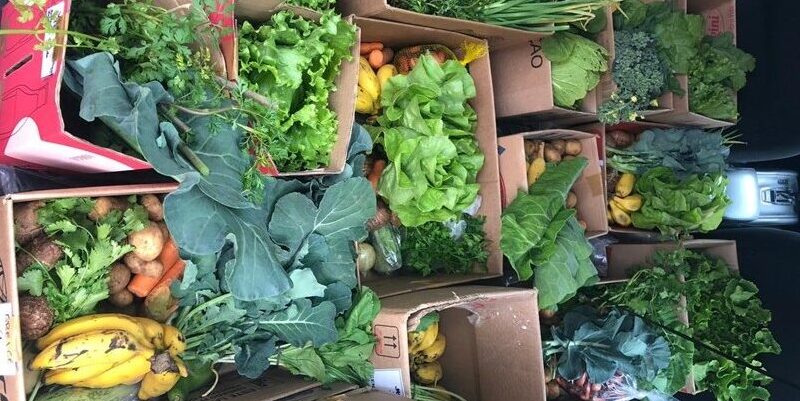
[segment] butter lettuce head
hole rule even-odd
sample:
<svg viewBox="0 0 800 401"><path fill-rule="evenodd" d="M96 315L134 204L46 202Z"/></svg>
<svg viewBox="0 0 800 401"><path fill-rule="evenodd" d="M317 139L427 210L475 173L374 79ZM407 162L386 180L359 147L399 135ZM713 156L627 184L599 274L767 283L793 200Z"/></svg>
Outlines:
<svg viewBox="0 0 800 401"><path fill-rule="evenodd" d="M475 201L479 190L476 178L485 161L474 137L478 116L467 101L477 95L474 82L465 67L453 60L440 65L431 55L423 55L413 70L408 76L399 75L391 78L383 88L381 99L384 112L378 121L377 139L383 146L390 163L382 175L378 187L379 194L388 200L389 206L398 216L404 226L417 226L432 221L446 221L456 218Z"/></svg>

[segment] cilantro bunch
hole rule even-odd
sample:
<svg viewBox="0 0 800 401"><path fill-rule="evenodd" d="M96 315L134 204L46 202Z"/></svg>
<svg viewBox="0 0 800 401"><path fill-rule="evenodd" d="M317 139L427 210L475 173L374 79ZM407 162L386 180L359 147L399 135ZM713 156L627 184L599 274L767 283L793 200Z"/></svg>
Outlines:
<svg viewBox="0 0 800 401"><path fill-rule="evenodd" d="M455 238L449 226L438 222L430 222L417 227L405 227L401 248L402 259L407 267L411 268L414 272L424 276L440 273L447 274L466 274L472 272L475 265L485 264L488 257L483 227L484 219L468 216L463 219L463 233Z"/></svg>
<svg viewBox="0 0 800 401"><path fill-rule="evenodd" d="M123 241L132 232L143 229L148 222L148 212L140 205L135 204L135 196L131 201L131 207L123 212L114 209L97 222L91 221L87 216L94 206L94 201L89 198L68 198L49 201L37 212L38 219L48 237L63 249L64 255L50 271L40 263L33 263L18 280L19 291L26 291L35 296L44 296L52 309L57 323L94 312L96 305L109 297L108 284L108 276L110 265L134 249Z"/></svg>

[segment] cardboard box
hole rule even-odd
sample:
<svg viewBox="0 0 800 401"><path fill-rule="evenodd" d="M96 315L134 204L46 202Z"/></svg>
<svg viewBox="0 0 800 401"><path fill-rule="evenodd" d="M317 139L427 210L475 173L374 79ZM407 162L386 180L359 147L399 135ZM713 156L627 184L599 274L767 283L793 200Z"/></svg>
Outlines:
<svg viewBox="0 0 800 401"><path fill-rule="evenodd" d="M95 145L66 131L61 105L62 78L65 64L66 35L53 33L43 35L44 40L54 40L56 44L53 49L45 51L37 50L43 37L27 34L0 36L1 53L0 62L0 98L0 164L22 167L29 169L45 169L86 173L110 172L151 169L150 164L143 160ZM19 22L18 13L11 2L3 5L0 29L35 30L45 13L54 18L56 29L67 30L72 0L47 0L42 8L32 6L33 18L27 22ZM218 47L211 45L209 49L218 74L226 75L222 54ZM228 24L221 5L217 12L211 13L210 20L223 26ZM185 0L156 0L154 4L169 8ZM220 46L228 46L229 36L223 36Z"/></svg>
<svg viewBox="0 0 800 401"><path fill-rule="evenodd" d="M576 110L555 106L553 95L552 66L542 50L542 41L547 37L541 35L525 40L508 41L503 46L492 48L493 77L495 88L496 107L498 118L524 116L528 119L552 123L557 120L559 126L564 126L592 122L597 120L597 111L600 104L604 80L610 79L610 73L602 74L600 84L584 98ZM596 41L613 55L613 24L609 23L604 30L597 35ZM607 7L605 11L607 19L611 21L611 10ZM611 67L612 58L609 62L609 71Z"/></svg>
<svg viewBox="0 0 800 401"><path fill-rule="evenodd" d="M706 21L706 35L717 36L722 33L731 32L736 38L736 0L682 0L678 2L688 13L702 15ZM686 92L684 96L674 96L673 111L662 115L647 116L649 120L671 124L686 125L704 128L712 128L727 127L735 125L737 121L724 121L712 119L690 111L689 106L689 84L687 75L678 75L678 80L682 89Z"/></svg>
<svg viewBox="0 0 800 401"><path fill-rule="evenodd" d="M603 126L603 137L606 138L608 133L615 130L620 130L637 135L649 129L661 129L670 128L670 126L664 124L649 122L630 122L622 123L611 126ZM645 236L653 238L656 240L661 240L662 236L657 230L645 230L632 227L621 227L613 223L609 223L609 232L622 235L641 236ZM614 188L609 186L608 178L611 168L605 161L606 167L604 171L605 177L604 181L606 190L605 200L607 206L609 201L613 196ZM605 158L608 158L606 153Z"/></svg>
<svg viewBox="0 0 800 401"><path fill-rule="evenodd" d="M481 206L478 213L486 218L484 228L488 244L489 257L484 272L477 268L473 274L461 275L440 275L428 277L412 276L379 276L375 274L362 278L362 282L382 297L431 288L441 287L501 276L503 271L503 257L499 247L501 210L496 131L490 61L488 57L484 57L469 64L469 71L475 82L477 94L470 102L477 114L476 140L485 157L484 166L476 177L480 186ZM407 26L399 23L357 17L353 19L360 29L363 42L381 41L388 47L397 48L424 43L439 43L452 48L458 48L463 42L480 40L462 34L424 27Z"/></svg>
<svg viewBox="0 0 800 401"><path fill-rule="evenodd" d="M174 182L165 184L129 185L123 186L101 187L40 191L8 195L0 200L0 267L2 267L2 280L0 280L0 320L9 323L2 326L5 330L0 335L5 340L0 347L5 352L0 353L0 371L3 383L0 387L0 398L12 401L25 401L25 395L22 374L22 342L19 330L19 300L17 290L17 276L14 233L14 205L31 201L76 197L120 196L131 195L168 193L178 187Z"/></svg>
<svg viewBox="0 0 800 401"><path fill-rule="evenodd" d="M505 199L509 205L516 197L519 191L528 191L527 167L524 144L525 140L537 140L576 139L580 140L582 147L581 155L588 160L588 164L571 190L577 195L578 201L576 209L578 218L587 223L586 236L592 238L607 234L609 229L605 208L605 196L602 171L600 165L598 150L598 141L595 134L569 130L547 130L543 131L516 134L499 138L498 143L502 150L500 157L500 172L506 192Z"/></svg>
<svg viewBox="0 0 800 401"><path fill-rule="evenodd" d="M344 15L352 14L362 17L398 22L405 26L419 26L431 28L442 29L488 40L493 50L505 47L512 43L533 39L542 35L533 32L497 26L478 22L418 13L391 6L388 0L344 0L337 2L338 9Z"/></svg>
<svg viewBox="0 0 800 401"><path fill-rule="evenodd" d="M608 267L608 275L599 284L603 284L627 281L631 276L635 268L646 266L657 251L670 251L682 248L693 250L723 260L734 272L738 272L739 268L736 242L728 240L690 240L679 244L675 242L651 244L616 244L607 247ZM686 300L683 296L675 308L679 308L679 319L686 325L691 325L691 319L686 309ZM680 391L691 394L698 393L693 376L691 374L687 379L686 386Z"/></svg>
<svg viewBox="0 0 800 401"><path fill-rule="evenodd" d="M421 317L432 311L438 311L440 316L439 330L447 337L447 347L439 361L443 368L442 386L470 401L503 401L514 400L545 401L544 369L536 290L509 289L493 287L468 286L448 289L437 289L387 298L382 301L382 309L374 323L374 332L379 339L372 360L376 367L375 387L398 395L409 396L411 383L407 330L416 328Z"/></svg>
<svg viewBox="0 0 800 401"><path fill-rule="evenodd" d="M348 147L353 124L355 119L355 103L358 78L358 67L360 32L356 31L356 43L352 49L352 59L348 61L343 61L341 71L335 82L336 91L330 94L329 107L336 113L338 120L337 138L332 150L328 166L301 172L279 172L275 175L286 177L304 176L334 175L342 172L346 163ZM235 4L235 15L238 20L247 20L252 22L256 27L268 21L271 16L279 11L288 10L304 18L315 21L319 20L320 14L309 9L284 4L285 0L234 0ZM224 49L226 60L235 60L234 64L238 64L238 50L235 46L229 49ZM233 69L232 80L238 79L238 67ZM273 169L267 167L261 170L266 173L273 173Z"/></svg>

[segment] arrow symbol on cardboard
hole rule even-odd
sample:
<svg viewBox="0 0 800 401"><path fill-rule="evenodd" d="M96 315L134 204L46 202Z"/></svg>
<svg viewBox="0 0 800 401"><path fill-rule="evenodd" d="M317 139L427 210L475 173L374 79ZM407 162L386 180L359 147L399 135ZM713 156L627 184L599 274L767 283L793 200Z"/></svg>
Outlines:
<svg viewBox="0 0 800 401"><path fill-rule="evenodd" d="M389 336L385 336L382 338L389 340L393 340L391 341L395 342L397 341L397 337L394 335L390 337Z"/></svg>

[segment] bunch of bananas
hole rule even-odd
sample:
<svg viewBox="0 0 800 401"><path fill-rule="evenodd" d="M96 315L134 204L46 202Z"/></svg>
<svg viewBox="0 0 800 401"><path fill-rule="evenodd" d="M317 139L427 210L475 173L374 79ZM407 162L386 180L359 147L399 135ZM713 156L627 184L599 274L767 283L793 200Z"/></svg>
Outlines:
<svg viewBox="0 0 800 401"><path fill-rule="evenodd" d="M382 87L390 78L398 73L396 67L391 64L387 64L380 67L377 72L373 70L368 60L364 57L360 57L359 62L358 89L356 103L356 112L364 114L375 115L379 113L381 108L380 101Z"/></svg>
<svg viewBox="0 0 800 401"><path fill-rule="evenodd" d="M609 222L618 224L620 226L627 227L632 224L631 214L641 209L642 205L642 197L638 194L632 194L637 177L630 173L623 173L615 186L615 192L613 197L609 202L609 206L607 212Z"/></svg>
<svg viewBox="0 0 800 401"><path fill-rule="evenodd" d="M443 374L442 367L437 360L445 353L446 341L444 334L439 333L439 324L436 322L431 324L424 331L413 331L409 332L409 343L410 361L414 377L418 383L427 385L431 384L435 384L442 378Z"/></svg>
<svg viewBox="0 0 800 401"><path fill-rule="evenodd" d="M36 342L40 352L31 362L31 369L47 371L44 376L44 384L55 384L89 388L110 388L118 385L141 383L138 394L139 399L145 400L163 395L173 387L180 377L186 377L188 373L185 365L179 357L186 349L185 338L175 327L161 324L153 320L118 314L95 314L74 319L57 326Z"/></svg>

